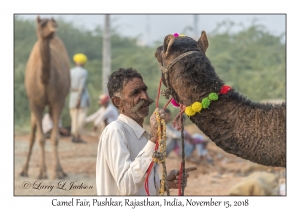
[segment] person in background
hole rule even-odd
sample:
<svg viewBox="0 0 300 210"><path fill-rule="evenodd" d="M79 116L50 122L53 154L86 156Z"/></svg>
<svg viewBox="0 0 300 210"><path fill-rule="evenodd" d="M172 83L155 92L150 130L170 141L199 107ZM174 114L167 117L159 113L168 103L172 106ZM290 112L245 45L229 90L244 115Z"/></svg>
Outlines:
<svg viewBox="0 0 300 210"><path fill-rule="evenodd" d="M107 125L117 119L119 114L117 108L112 104L111 104L109 95L107 94L103 94L99 96L98 105L99 103L100 107L97 111L86 118L85 123L88 123L93 122L94 124L94 131L98 133L102 133L102 132Z"/></svg>
<svg viewBox="0 0 300 210"><path fill-rule="evenodd" d="M184 129L185 145L185 156L187 161L190 161L197 164L202 163L203 163L213 164L213 160L208 156L207 146L209 140L205 139L204 135L197 133L191 135L185 130ZM168 122L166 136L167 134L167 148L166 152L168 156L171 151L173 151L179 156L181 156L181 149L182 145L181 140L181 133L180 128L174 128L171 123L169 123L171 120L171 113L169 109L166 109L166 122ZM197 158L193 157L192 155L195 149L196 149L198 156ZM182 115L183 119L183 123L185 124L186 119L185 115Z"/></svg>
<svg viewBox="0 0 300 210"><path fill-rule="evenodd" d="M72 122L71 127L72 139L71 137L73 143L86 143L81 138L82 129L84 124L87 112L89 105L89 94L86 86L87 84L87 80L88 74L87 69L83 68L87 61L87 56L81 53L73 55L73 59L77 67L72 68L70 72L71 76L71 82L70 97L69 104L71 120Z"/></svg>
<svg viewBox="0 0 300 210"><path fill-rule="evenodd" d="M187 141L192 145L189 152L192 153L196 149L198 156L198 160L195 162L200 163L202 163L213 164L213 160L208 154L207 145L209 141L204 137L204 135L197 133L191 135L187 132L185 132L185 136Z"/></svg>
<svg viewBox="0 0 300 210"><path fill-rule="evenodd" d="M167 156L173 151L179 156L181 156L182 141L181 136L181 131L180 131L172 126L172 119L171 112L169 109L165 109L166 117L165 121L166 123L166 134L167 138L166 147L166 156ZM185 157L187 161L196 161L192 156L193 147L190 143L185 140L184 144L185 150ZM186 139L186 134L185 137Z"/></svg>
<svg viewBox="0 0 300 210"><path fill-rule="evenodd" d="M46 138L50 138L53 126L53 124L49 113L45 113L42 120L42 126L44 134L45 134ZM61 118L59 121L59 131L61 136L70 136L70 132L71 128L70 126L67 127L63 127L62 125Z"/></svg>

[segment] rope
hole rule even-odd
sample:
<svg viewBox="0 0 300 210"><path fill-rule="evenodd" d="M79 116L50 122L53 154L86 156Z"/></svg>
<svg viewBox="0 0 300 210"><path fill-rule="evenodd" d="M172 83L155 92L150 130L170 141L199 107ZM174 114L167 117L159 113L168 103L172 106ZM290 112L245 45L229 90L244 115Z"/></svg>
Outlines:
<svg viewBox="0 0 300 210"><path fill-rule="evenodd" d="M162 76L159 83L159 85L157 94L156 103L156 108L158 108L158 104L160 93L161 86L162 80Z"/></svg>
<svg viewBox="0 0 300 210"><path fill-rule="evenodd" d="M159 67L162 72L162 73L164 76L166 84L166 90L162 90L162 94L168 99L170 94L171 96L173 92L171 88L170 89L169 80L169 72L173 66L176 62L184 57L189 55L193 53L200 53L197 51L190 51L185 53L184 53L177 57L173 60L172 60L170 64L165 68L159 63Z"/></svg>
<svg viewBox="0 0 300 210"><path fill-rule="evenodd" d="M183 176L182 177L182 180L185 180L185 146L184 142L185 144L184 137L184 126L182 114L180 116L181 126L181 130L182 146L182 159L180 172L179 177ZM182 186L182 191L180 195L184 196L184 182ZM179 186L178 188L180 188Z"/></svg>
<svg viewBox="0 0 300 210"><path fill-rule="evenodd" d="M149 176L154 164L154 162L152 161L148 168L145 183L144 181L144 185L147 195L149 196L150 194L149 193L148 182ZM155 150L155 152L158 148L158 141L156 141Z"/></svg>
<svg viewBox="0 0 300 210"><path fill-rule="evenodd" d="M161 181L161 185L159 195L163 195L165 191L167 191L167 195L170 195L169 189L167 181L167 172L165 163L166 153L166 128L165 121L159 117L159 112L156 112L156 118L158 125L158 139L156 140L155 151L153 155L153 159L147 171L146 178L144 185L146 192L148 196L150 195L148 185L149 176L153 167L154 163L154 162L161 163L163 166L163 172ZM160 81L156 101L156 108L158 108L158 104L162 79L161 77ZM170 99L164 108L170 103L171 99ZM160 150L159 152L157 151L160 146ZM163 132L160 131L163 130Z"/></svg>
<svg viewBox="0 0 300 210"><path fill-rule="evenodd" d="M180 170L178 182L178 195L181 196L182 195L182 191L180 185L181 179L182 165L182 161L180 165Z"/></svg>
<svg viewBox="0 0 300 210"><path fill-rule="evenodd" d="M169 188L167 182L167 174L165 162L166 154L166 125L164 119L161 119L158 111L156 111L156 118L158 126L158 138L157 142L159 142L159 152L157 151L154 152L153 157L153 161L159 163L161 163L163 166L163 170L161 182L160 193L158 194L162 195L164 194L164 193L166 189L168 196L169 194Z"/></svg>

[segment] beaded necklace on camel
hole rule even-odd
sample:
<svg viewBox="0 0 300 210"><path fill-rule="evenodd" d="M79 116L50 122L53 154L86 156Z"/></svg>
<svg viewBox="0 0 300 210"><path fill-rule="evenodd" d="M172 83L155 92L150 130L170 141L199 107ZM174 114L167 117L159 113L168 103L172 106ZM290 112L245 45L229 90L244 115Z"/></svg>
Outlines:
<svg viewBox="0 0 300 210"><path fill-rule="evenodd" d="M196 101L192 105L188 106L183 105L177 103L172 97L163 108L165 109L170 102L176 107L180 107L180 111L178 115L174 118L173 126L177 126L177 128L179 124L181 128L182 146L182 159L181 163L178 184L178 195L184 195L184 184L180 190L181 177L183 175L184 180L185 168L184 140L184 128L182 115L183 111L189 117L193 116L200 111L209 107L211 101L218 100L218 94L226 94L232 88L228 86L223 86L219 92L220 93L211 92L207 97L203 98L201 102ZM147 171L146 179L144 185L148 196L149 194L148 183L148 179L153 166L154 162L161 163L163 166L163 170L162 177L160 185L159 195L163 195L166 190L168 195L170 195L169 190L168 184L166 179L167 173L165 162L166 154L166 125L164 120L160 118L158 111L155 111L156 118L158 125L158 138L156 142L155 151L153 156L153 160L150 165ZM159 96L160 92L168 99L168 96L173 93L169 87L168 74L170 69L177 61L186 56L198 51L191 51L181 55L176 58L165 68L161 65L160 68L165 77L167 89L163 91L160 91L162 79L161 77L160 81L156 101L156 108L158 108L158 104ZM179 36L177 33L173 35L177 37ZM180 119L180 123L178 123L178 118ZM158 152L158 147L160 149ZM183 35L179 35L182 37Z"/></svg>

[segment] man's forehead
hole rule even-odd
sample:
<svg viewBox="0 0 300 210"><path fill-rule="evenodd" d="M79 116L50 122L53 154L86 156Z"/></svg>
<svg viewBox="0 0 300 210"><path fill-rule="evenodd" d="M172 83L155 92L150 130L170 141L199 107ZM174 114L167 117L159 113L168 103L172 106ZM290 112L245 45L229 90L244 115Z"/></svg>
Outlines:
<svg viewBox="0 0 300 210"><path fill-rule="evenodd" d="M129 80L125 83L124 83L123 87L124 91L126 89L132 89L140 87L142 87L146 86L143 80L139 78L133 78Z"/></svg>

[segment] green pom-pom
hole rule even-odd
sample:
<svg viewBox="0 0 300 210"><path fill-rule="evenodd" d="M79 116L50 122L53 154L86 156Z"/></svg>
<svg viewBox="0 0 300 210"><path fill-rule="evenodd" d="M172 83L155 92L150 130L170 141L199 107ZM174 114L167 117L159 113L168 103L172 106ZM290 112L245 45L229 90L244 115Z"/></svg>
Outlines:
<svg viewBox="0 0 300 210"><path fill-rule="evenodd" d="M218 94L217 94L214 92L213 92L209 94L208 98L211 100L218 100Z"/></svg>
<svg viewBox="0 0 300 210"><path fill-rule="evenodd" d="M202 104L202 108L205 108L203 109L208 108L209 104L210 106L210 101L208 97L204 98L203 97Z"/></svg>

